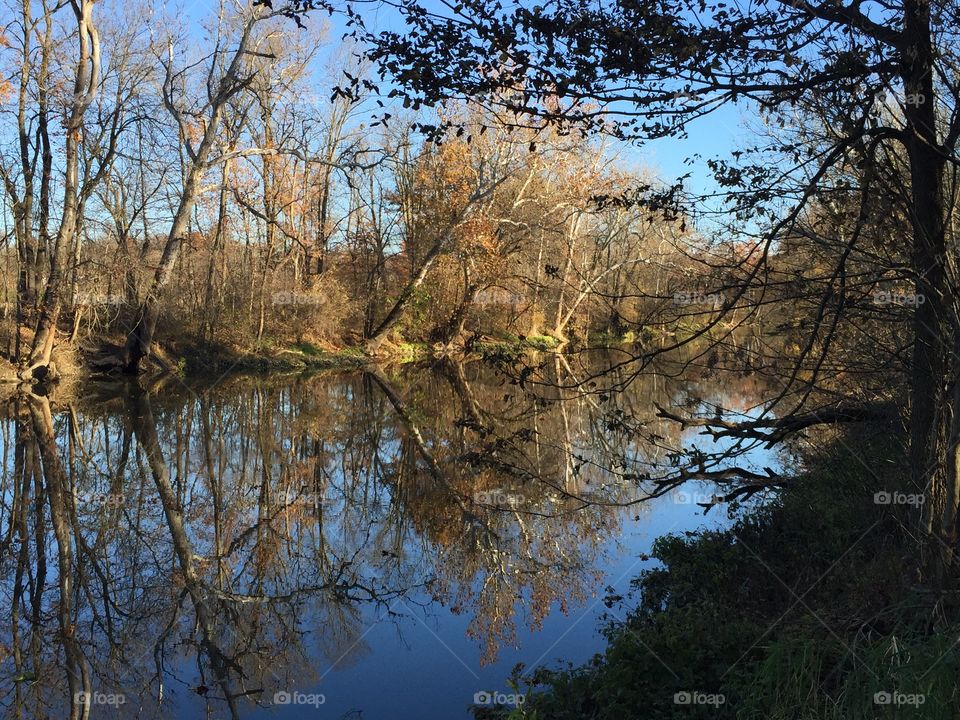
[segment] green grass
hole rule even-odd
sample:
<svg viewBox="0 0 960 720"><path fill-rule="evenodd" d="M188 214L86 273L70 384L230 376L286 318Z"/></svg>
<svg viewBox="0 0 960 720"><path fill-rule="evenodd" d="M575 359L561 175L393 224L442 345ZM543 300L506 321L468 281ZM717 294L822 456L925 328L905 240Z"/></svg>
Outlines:
<svg viewBox="0 0 960 720"><path fill-rule="evenodd" d="M521 346L541 350L550 350L556 348L560 343L559 339L553 336L547 335L529 335L517 340Z"/></svg>
<svg viewBox="0 0 960 720"><path fill-rule="evenodd" d="M302 361L308 369L340 369L361 366L366 360L366 355L361 347L347 347L333 352L327 351L309 342L302 341L291 345L290 350L303 356Z"/></svg>
<svg viewBox="0 0 960 720"><path fill-rule="evenodd" d="M365 351L362 346L352 346L343 348L337 351L336 355L345 357L360 358L366 358L367 356Z"/></svg>
<svg viewBox="0 0 960 720"><path fill-rule="evenodd" d="M290 348L305 355L312 357L320 357L327 354L322 349L311 343L305 341L301 341L293 344Z"/></svg>
<svg viewBox="0 0 960 720"><path fill-rule="evenodd" d="M517 358L529 350L541 351L549 351L558 348L561 340L551 335L531 335L521 336L505 334L493 340L478 341L472 348L482 356L489 359L509 360Z"/></svg>
<svg viewBox="0 0 960 720"><path fill-rule="evenodd" d="M414 362L425 359L430 356L430 349L428 345L424 343L408 342L401 342L396 347L390 358L392 361L404 363L407 362Z"/></svg>

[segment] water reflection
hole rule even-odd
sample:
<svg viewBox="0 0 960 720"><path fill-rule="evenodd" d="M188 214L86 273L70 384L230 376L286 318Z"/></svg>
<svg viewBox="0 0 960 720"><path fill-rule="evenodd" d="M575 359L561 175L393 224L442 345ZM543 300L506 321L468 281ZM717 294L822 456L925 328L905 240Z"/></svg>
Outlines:
<svg viewBox="0 0 960 720"><path fill-rule="evenodd" d="M645 507L623 505L666 490L652 480L684 469L678 450L692 442L675 424L657 419L655 406L710 402L746 412L756 392L749 377L676 379L653 373L636 379L625 393L576 394L558 389L574 371L559 358L549 366L557 383L531 390L479 364L308 378L234 379L191 391L174 381L147 390L136 386L91 388L85 400L61 405L39 396L13 398L2 426L2 476L0 480L0 609L0 700L10 717L245 717L297 688L319 703L332 675L369 655L396 656L392 647L371 646L371 617L401 620L423 610L468 618L465 633L479 646L483 663L536 632L549 614L576 608L602 591L613 537ZM451 663L456 654L439 635L435 651ZM465 702L441 711L443 717L463 716ZM350 697L336 707L363 707L364 697Z"/></svg>

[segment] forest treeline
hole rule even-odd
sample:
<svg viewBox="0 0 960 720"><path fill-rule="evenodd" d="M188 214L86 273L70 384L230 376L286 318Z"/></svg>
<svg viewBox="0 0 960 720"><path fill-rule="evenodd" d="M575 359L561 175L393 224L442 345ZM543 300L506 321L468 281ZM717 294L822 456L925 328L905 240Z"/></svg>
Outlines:
<svg viewBox="0 0 960 720"><path fill-rule="evenodd" d="M516 127L465 102L415 114L400 107L393 123L370 119L385 99L336 91L338 82L369 72L356 48L316 21L304 29L263 5L226 9L204 18L202 27L145 3L75 3L57 6L27 2L9 5L0 41L3 66L0 167L5 193L1 349L23 377L46 377L53 348L100 350L99 365L135 371L157 346L222 353L269 353L300 347L331 349L359 347L369 354L387 354L400 342L461 351L470 338L540 338L547 345L602 336L633 337L664 307L681 316L689 305L719 302L691 278L698 238L682 215L616 200L626 188L649 187L655 180L602 139ZM438 144L411 131L411 122L425 119L459 125Z"/></svg>
<svg viewBox="0 0 960 720"><path fill-rule="evenodd" d="M709 164L730 205L697 206L681 186L661 181L637 163L637 152L608 134L580 132L562 123L524 123L506 97L448 99L428 109L368 79L384 72L366 47L316 11L295 16L259 3L228 6L197 19L147 4L74 2L62 5L26 2L7 5L0 44L5 74L0 91L0 163L4 208L0 345L10 375L45 380L80 362L99 370L137 372L147 357L174 364L182 354L205 358L348 350L352 357L468 353L486 341L589 347L626 341L622 352L642 363L689 343L700 344L694 359L774 374L789 385L777 402L827 397L855 371L856 401L893 400L889 379L909 371L904 349L913 309L907 249L888 240L908 231L910 212L896 186L907 160L896 152L873 161L874 147L850 146L809 194L807 179L775 175L801 151L818 158L834 143L835 108L806 108L802 122L779 127L766 115L755 127L757 143L737 166L716 159ZM769 222L792 196L810 194L771 245ZM896 123L900 111L879 98L870 110L879 118ZM545 99L561 115L562 98ZM873 182L869 197L861 199L863 182ZM50 374L55 347L62 362Z"/></svg>

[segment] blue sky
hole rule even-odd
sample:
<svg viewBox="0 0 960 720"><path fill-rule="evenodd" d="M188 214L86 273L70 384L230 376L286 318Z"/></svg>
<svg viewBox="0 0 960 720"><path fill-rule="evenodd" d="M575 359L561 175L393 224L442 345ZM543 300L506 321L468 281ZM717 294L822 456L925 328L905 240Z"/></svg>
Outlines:
<svg viewBox="0 0 960 720"><path fill-rule="evenodd" d="M712 157L725 157L740 144L745 133L742 107L727 105L690 125L686 138L666 138L636 146L622 148L628 164L650 168L666 182L688 173L692 173L686 188L697 194L710 192L715 188L705 161ZM210 18L217 10L220 0L180 0L169 5L177 10L177 15L197 23ZM391 19L389 11L383 12L370 5L372 16L364 19L373 27L387 27L397 21ZM316 19L306 22L331 22L326 13L318 13ZM333 46L343 30L334 29L329 36ZM684 163L686 158L700 155L700 159L691 166ZM329 88L319 86L315 91L321 95L328 93ZM319 62L325 58L321 52ZM430 5L430 0L425 0L425 4Z"/></svg>
<svg viewBox="0 0 960 720"><path fill-rule="evenodd" d="M698 194L710 192L716 188L705 161L712 157L726 157L741 144L746 132L741 108L731 105L725 105L707 116L699 119L690 125L686 138L665 138L649 142L626 152L630 159L654 170L666 182L690 172L692 177L687 182L688 189ZM685 159L696 156L700 158L691 166L685 164Z"/></svg>

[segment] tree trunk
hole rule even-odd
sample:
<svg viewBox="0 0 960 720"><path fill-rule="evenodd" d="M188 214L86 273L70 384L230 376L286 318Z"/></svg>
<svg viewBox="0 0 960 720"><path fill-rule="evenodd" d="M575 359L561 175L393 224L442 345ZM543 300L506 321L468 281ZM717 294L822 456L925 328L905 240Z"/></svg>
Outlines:
<svg viewBox="0 0 960 720"><path fill-rule="evenodd" d="M928 579L936 581L943 578L953 562L957 536L956 517L959 495L956 440L960 431L956 413L960 410L960 390L955 352L959 346L951 273L955 262L947 254L943 189L944 161L938 149L933 78L933 53L928 0L911 0L905 3L903 80L906 96L912 100L904 104L907 123L906 143L910 164L912 198L913 260L918 300L914 316L914 343L911 409L910 457L914 491L924 493L923 529L928 537L922 560Z"/></svg>
<svg viewBox="0 0 960 720"><path fill-rule="evenodd" d="M191 213L198 198L200 183L207 168L209 156L216 142L223 112L227 104L246 84L239 77L241 65L245 60L254 25L260 16L260 9L256 8L245 24L242 34L230 63L211 102L210 112L201 141L192 157L184 184L184 188L160 260L149 289L141 305L138 323L128 337L124 362L124 371L130 375L139 372L141 361L150 354L159 316L159 305L162 293L170 279L188 226ZM168 73L164 92L171 92L169 85L171 81ZM168 103L168 109L177 116L178 111ZM168 72L172 73L172 49Z"/></svg>
<svg viewBox="0 0 960 720"><path fill-rule="evenodd" d="M424 281L429 271L449 239L449 231L435 242L424 257L418 269L399 296L385 318L377 327L363 345L369 354L376 354L389 332L401 318L404 310L412 298L414 293Z"/></svg>
<svg viewBox="0 0 960 720"><path fill-rule="evenodd" d="M448 345L463 335L467 313L474 302L476 296L480 289L480 282L471 282L468 265L464 264L463 269L464 293L462 298L448 320L445 327L441 330L440 338L443 343Z"/></svg>
<svg viewBox="0 0 960 720"><path fill-rule="evenodd" d="M142 303L138 323L128 337L125 372L134 373L139 371L140 361L149 355L159 316L159 303L162 290L170 280L180 247L188 229L190 217L197 198L199 185L203 172L202 165L194 161L190 168L178 208L174 217L160 261L149 289Z"/></svg>
<svg viewBox="0 0 960 720"><path fill-rule="evenodd" d="M83 0L73 6L78 24L79 54L76 70L72 108L66 127L64 195L63 208L60 226L51 255L50 271L42 299L27 367L21 371L21 378L31 374L41 379L49 377L48 373L57 325L62 307L62 298L65 275L66 254L71 246L78 223L78 162L80 135L84 114L94 97L99 81L100 48L98 34L92 18L94 0Z"/></svg>
<svg viewBox="0 0 960 720"><path fill-rule="evenodd" d="M225 241L225 227L227 215L227 191L231 164L228 159L223 165L222 178L218 206L218 216L207 271L204 308L205 314L205 328L204 337L209 342L213 341L215 327L219 313L216 309L217 305L214 298L216 262L219 254L223 252Z"/></svg>

